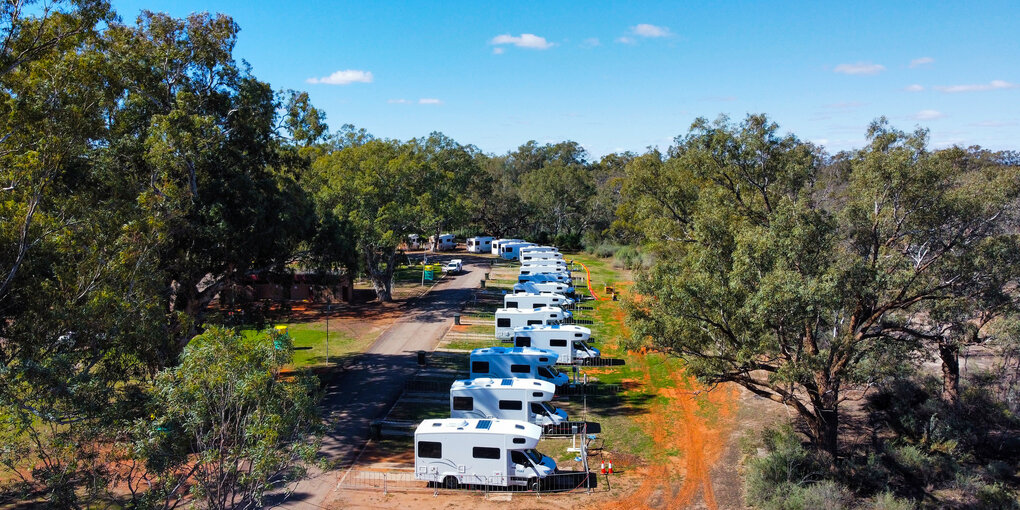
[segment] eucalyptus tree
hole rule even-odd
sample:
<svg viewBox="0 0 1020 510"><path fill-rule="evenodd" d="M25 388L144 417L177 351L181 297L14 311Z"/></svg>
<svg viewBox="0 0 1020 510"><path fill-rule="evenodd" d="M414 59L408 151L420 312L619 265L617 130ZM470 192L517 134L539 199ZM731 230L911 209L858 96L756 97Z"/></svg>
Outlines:
<svg viewBox="0 0 1020 510"><path fill-rule="evenodd" d="M778 126L763 116L753 115L735 126L724 118L712 123L699 118L686 136L678 138L667 157L654 153L639 157L629 166L624 191L630 228L640 232L660 256L653 269L640 276L637 289L648 298L630 305L637 336L686 361L688 369L706 383L734 382L761 396L792 407L804 421L813 443L833 455L837 455L840 403L905 364L927 336L914 323L931 320L920 313L930 304L952 301L973 274L964 262L991 239L1002 216L994 212L1016 195L1014 174L982 171L962 178L927 149L925 131L908 134L890 129L882 120L870 126L868 147L849 155L840 171L823 173L821 151L791 135L778 135Z"/></svg>

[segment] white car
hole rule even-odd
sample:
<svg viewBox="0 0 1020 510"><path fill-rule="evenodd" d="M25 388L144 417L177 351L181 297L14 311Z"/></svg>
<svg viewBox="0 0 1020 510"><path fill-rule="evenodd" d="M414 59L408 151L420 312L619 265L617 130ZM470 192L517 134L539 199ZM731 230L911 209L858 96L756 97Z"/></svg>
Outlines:
<svg viewBox="0 0 1020 510"><path fill-rule="evenodd" d="M447 273L458 273L463 270L462 259L452 259L443 266L443 271Z"/></svg>

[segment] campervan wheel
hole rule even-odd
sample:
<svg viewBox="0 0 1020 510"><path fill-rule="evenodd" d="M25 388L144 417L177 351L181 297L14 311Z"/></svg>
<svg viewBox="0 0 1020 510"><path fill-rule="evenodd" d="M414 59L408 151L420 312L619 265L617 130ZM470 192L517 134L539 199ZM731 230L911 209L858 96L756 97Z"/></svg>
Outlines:
<svg viewBox="0 0 1020 510"><path fill-rule="evenodd" d="M538 491L539 487L539 479L533 477L528 480L527 484L527 488L528 490L533 492Z"/></svg>
<svg viewBox="0 0 1020 510"><path fill-rule="evenodd" d="M443 481L444 487L448 489L456 489L459 487L459 483L456 477L452 476L446 476Z"/></svg>

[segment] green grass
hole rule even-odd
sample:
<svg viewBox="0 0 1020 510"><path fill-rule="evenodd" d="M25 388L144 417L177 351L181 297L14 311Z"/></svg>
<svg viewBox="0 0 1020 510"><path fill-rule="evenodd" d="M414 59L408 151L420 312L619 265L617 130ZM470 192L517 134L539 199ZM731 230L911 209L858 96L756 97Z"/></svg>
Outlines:
<svg viewBox="0 0 1020 510"><path fill-rule="evenodd" d="M455 340L444 346L446 349L463 350L471 350L479 348L497 346L501 345L506 346L512 346L508 343L504 344L499 341L501 340L494 338L480 339L475 340L473 339Z"/></svg>
<svg viewBox="0 0 1020 510"><path fill-rule="evenodd" d="M303 368L323 365L327 364L326 353L326 321L310 323L280 323L286 327L295 347L292 363L295 368ZM328 337L329 361L335 364L341 362L346 357L354 353L361 352L373 342L379 333L366 335L362 338L355 338L335 328L336 322L334 321L334 328L330 328ZM243 329L242 333L247 336L267 334L268 330Z"/></svg>

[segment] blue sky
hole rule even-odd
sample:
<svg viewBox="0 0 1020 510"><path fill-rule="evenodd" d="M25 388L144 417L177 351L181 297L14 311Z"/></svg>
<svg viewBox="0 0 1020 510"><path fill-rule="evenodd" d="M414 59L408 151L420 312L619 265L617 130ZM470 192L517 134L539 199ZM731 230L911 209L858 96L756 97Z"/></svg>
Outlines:
<svg viewBox="0 0 1020 510"><path fill-rule="evenodd" d="M883 114L898 128L929 127L933 146L978 144L993 149L1020 149L1020 40L1015 23L1020 17L1020 2L765 2L485 2L167 1L113 0L114 7L127 22L143 8L179 16L200 11L229 13L241 27L235 57L249 61L258 77L278 89L306 90L334 128L349 122L381 137L406 139L438 131L488 152L504 153L531 139L543 143L574 139L595 157L622 150L642 152L649 146L667 147L698 116L741 118L748 113L766 112L786 130L834 151L862 146L867 123Z"/></svg>

